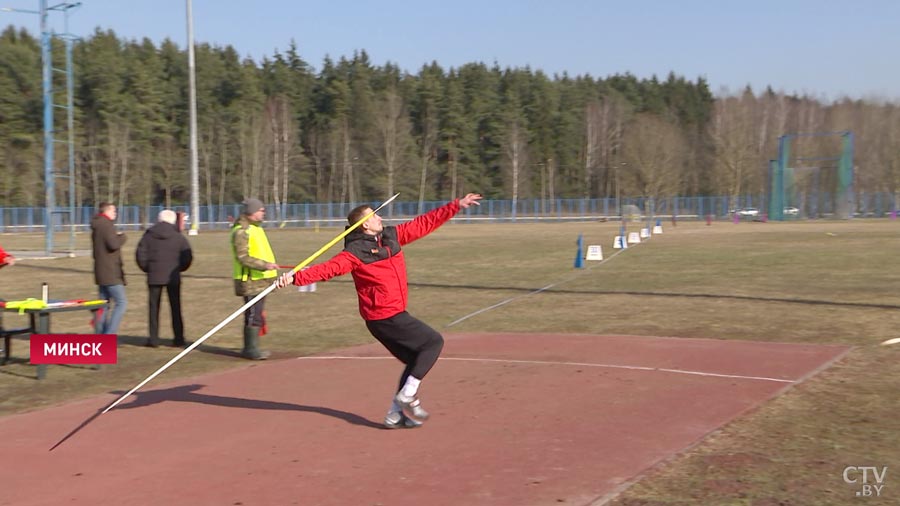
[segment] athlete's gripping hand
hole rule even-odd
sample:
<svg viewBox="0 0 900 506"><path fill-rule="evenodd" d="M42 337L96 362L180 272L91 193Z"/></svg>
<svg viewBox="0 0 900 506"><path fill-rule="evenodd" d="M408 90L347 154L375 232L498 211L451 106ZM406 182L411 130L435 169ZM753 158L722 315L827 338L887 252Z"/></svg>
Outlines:
<svg viewBox="0 0 900 506"><path fill-rule="evenodd" d="M473 205L479 206L481 204L477 201L483 198L481 194L469 193L464 197L459 200L459 204L461 208L465 209Z"/></svg>
<svg viewBox="0 0 900 506"><path fill-rule="evenodd" d="M294 278L294 274L292 271L288 271L279 276L276 282L276 287L279 289L293 284Z"/></svg>

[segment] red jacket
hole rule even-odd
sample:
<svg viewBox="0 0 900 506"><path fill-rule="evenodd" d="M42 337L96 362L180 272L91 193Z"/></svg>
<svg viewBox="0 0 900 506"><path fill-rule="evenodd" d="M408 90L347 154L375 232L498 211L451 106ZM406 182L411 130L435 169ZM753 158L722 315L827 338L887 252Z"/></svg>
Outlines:
<svg viewBox="0 0 900 506"><path fill-rule="evenodd" d="M294 278L294 285L306 285L352 272L358 296L360 314L366 321L386 319L406 310L408 295L406 267L401 247L429 234L451 219L460 209L458 199L398 226L387 226L379 235L367 235L358 228L346 236L344 250L327 261L296 272Z"/></svg>
<svg viewBox="0 0 900 506"><path fill-rule="evenodd" d="M7 258L14 258L13 256L9 254L1 247L0 248L0 267L4 267L5 266L7 262Z"/></svg>

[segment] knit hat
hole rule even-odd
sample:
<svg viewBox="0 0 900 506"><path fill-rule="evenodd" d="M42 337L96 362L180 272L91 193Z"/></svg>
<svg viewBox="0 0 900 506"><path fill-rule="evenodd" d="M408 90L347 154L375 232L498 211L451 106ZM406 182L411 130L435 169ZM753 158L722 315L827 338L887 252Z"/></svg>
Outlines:
<svg viewBox="0 0 900 506"><path fill-rule="evenodd" d="M255 213L264 207L264 204L259 200L255 198L246 198L242 203L243 206L242 209L243 214L248 215Z"/></svg>

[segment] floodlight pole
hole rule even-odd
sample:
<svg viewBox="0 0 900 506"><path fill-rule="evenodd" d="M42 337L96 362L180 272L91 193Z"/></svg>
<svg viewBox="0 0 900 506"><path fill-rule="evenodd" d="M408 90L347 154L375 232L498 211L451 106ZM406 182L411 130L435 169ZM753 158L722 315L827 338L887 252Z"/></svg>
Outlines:
<svg viewBox="0 0 900 506"><path fill-rule="evenodd" d="M41 39L43 109L44 173L45 199L44 217L45 233L45 248L47 255L53 251L53 210L55 206L55 191L53 167L54 163L53 116L53 92L52 85L51 36L47 27L48 11L47 0L40 0L39 8Z"/></svg>
<svg viewBox="0 0 900 506"><path fill-rule="evenodd" d="M614 176L615 176L616 196L616 207L620 217L622 220L623 214L621 202L620 179L620 171L624 170L627 165L627 162L619 162L616 168Z"/></svg>
<svg viewBox="0 0 900 506"><path fill-rule="evenodd" d="M616 168L615 173L616 199L616 206L619 214L620 228L619 235L622 248L625 248L627 244L625 237L625 219L621 203L620 180L620 171L623 171L628 162L620 162Z"/></svg>
<svg viewBox="0 0 900 506"><path fill-rule="evenodd" d="M74 89L73 66L73 47L74 37L69 31L69 9L80 7L81 2L73 4L63 4L64 18L66 63L67 112L68 156L69 200L69 216L70 222L69 245L69 254L75 254L76 207L75 154L74 115Z"/></svg>
<svg viewBox="0 0 900 506"><path fill-rule="evenodd" d="M200 217L199 210L198 154L197 137L197 117L194 46L192 12L192 0L186 0L187 34L189 76L190 126L190 157L191 179L191 213L189 235L197 235L199 231L199 221Z"/></svg>

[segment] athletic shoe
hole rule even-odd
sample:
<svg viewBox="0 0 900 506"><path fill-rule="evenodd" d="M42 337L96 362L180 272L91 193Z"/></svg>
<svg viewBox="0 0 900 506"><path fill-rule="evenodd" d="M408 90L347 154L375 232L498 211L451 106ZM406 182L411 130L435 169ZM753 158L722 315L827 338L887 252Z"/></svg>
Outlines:
<svg viewBox="0 0 900 506"><path fill-rule="evenodd" d="M405 414L419 421L424 421L428 419L429 413L422 407L418 398L413 396L414 397L405 396L401 391L395 395L395 400L402 408Z"/></svg>
<svg viewBox="0 0 900 506"><path fill-rule="evenodd" d="M417 428L424 424L411 418L410 418L401 412L392 412L387 415L384 420L384 427L387 429L400 429Z"/></svg>

